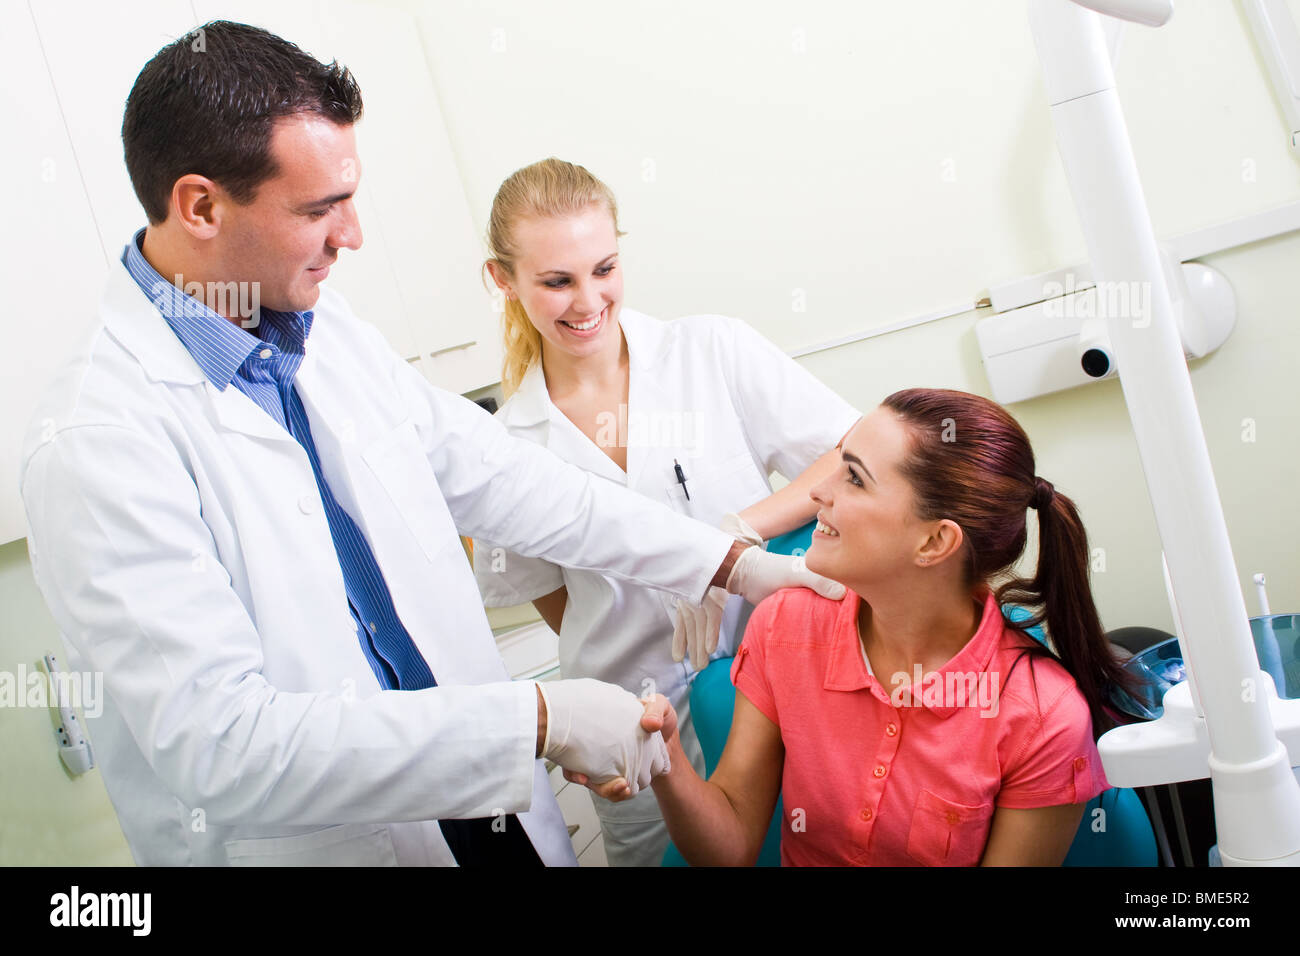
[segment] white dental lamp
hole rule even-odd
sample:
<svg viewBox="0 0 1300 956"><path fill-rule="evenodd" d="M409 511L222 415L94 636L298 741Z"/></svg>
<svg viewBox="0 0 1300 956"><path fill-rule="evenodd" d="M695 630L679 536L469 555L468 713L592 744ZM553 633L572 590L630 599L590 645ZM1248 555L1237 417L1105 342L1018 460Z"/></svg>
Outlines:
<svg viewBox="0 0 1300 956"><path fill-rule="evenodd" d="M1155 721L1116 728L1100 738L1099 748L1107 778L1113 786L1134 787L1209 777L1212 782L1219 849L1224 865L1300 865L1300 785L1291 768L1300 762L1300 700L1278 700L1271 680L1259 667L1208 452L1197 411L1167 274L1152 228L1117 93L1100 14L1157 28L1172 16L1172 0L1029 0L1029 19L1042 68L1060 152L1087 245L1093 278L1098 286L1130 284L1149 290L1149 313L1139 321L1119 313L1104 317L1104 340L1094 325L1088 331L1110 347L1133 427L1168 570L1175 619L1180 622L1182 651L1191 676L1166 694L1164 716Z"/></svg>

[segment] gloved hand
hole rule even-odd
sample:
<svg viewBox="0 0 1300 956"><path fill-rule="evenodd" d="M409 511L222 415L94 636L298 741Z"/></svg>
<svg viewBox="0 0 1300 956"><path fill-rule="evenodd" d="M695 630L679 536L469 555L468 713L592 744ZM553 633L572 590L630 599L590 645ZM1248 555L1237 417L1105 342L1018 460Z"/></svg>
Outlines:
<svg viewBox="0 0 1300 956"><path fill-rule="evenodd" d="M711 587L706 594L703 604L698 606L679 599L674 600L676 613L672 647L673 660L681 662L689 651L692 667L697 671L702 670L717 647L722 616L728 596L723 588ZM736 514L726 514L720 525L722 530L751 545L761 547L764 541L753 528Z"/></svg>
<svg viewBox="0 0 1300 956"><path fill-rule="evenodd" d="M640 699L645 710L641 722L642 728L650 732L659 731L666 745L670 745L677 728L677 715L668 698L661 694L657 694L652 697ZM602 784L598 784L588 779L585 775L565 769L561 772L567 780L587 787L599 796L612 802L620 802L628 799L632 796L623 778L619 777Z"/></svg>
<svg viewBox="0 0 1300 956"><path fill-rule="evenodd" d="M645 707L635 695L615 685L592 679L571 679L549 682L537 682L547 708L547 724L542 755L568 770L581 774L596 784L622 777L627 782L631 797L648 785L652 777L667 771L670 766L667 748L659 731L648 733L640 726Z"/></svg>
<svg viewBox="0 0 1300 956"><path fill-rule="evenodd" d="M808 570L803 555L797 556L768 553L757 547L750 547L739 555L726 582L727 592L742 595L751 603L756 605L779 589L790 587L809 587L824 597L839 601L846 592L845 586Z"/></svg>

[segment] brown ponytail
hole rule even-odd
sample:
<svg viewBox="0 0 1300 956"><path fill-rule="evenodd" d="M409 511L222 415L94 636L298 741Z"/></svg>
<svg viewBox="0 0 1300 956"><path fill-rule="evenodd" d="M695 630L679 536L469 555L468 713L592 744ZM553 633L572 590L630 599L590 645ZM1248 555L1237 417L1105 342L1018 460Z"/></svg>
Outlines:
<svg viewBox="0 0 1300 956"><path fill-rule="evenodd" d="M1089 551L1086 534L1074 503L1036 474L1032 448L1022 428L1004 408L987 399L957 390L911 389L890 394L881 404L897 413L910 432L909 451L902 468L916 496L919 516L926 521L947 518L961 526L965 540L965 582L974 590L1008 571L1022 555L1027 539L1027 510L1038 509L1039 538L1038 569L1032 578L1011 577L994 589L995 599L1001 607L1011 602L1034 612L1029 618L1015 623L1004 616L1005 625L1022 633L1031 627L1044 624L1057 658L1074 679L1089 705L1095 737L1115 724L1105 707L1108 688L1115 684L1133 693L1138 681L1122 670L1109 645L1092 598L1089 582ZM1051 653L1031 637L1028 655Z"/></svg>

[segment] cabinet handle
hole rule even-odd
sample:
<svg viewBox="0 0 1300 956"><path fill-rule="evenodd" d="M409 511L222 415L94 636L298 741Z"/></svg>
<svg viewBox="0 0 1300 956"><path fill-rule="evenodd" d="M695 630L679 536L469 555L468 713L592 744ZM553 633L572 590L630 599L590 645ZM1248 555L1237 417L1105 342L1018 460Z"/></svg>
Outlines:
<svg viewBox="0 0 1300 956"><path fill-rule="evenodd" d="M473 340L456 345L446 347L430 352L430 357L436 357L445 353L471 347L477 344L477 340Z"/></svg>

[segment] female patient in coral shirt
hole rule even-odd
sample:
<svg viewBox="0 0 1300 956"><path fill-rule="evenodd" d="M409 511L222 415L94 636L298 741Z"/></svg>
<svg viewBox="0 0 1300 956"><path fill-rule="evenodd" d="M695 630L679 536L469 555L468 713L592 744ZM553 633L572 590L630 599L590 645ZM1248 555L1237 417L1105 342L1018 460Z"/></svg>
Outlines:
<svg viewBox="0 0 1300 956"><path fill-rule="evenodd" d="M850 593L838 603L801 589L778 592L756 608L732 668L737 700L730 738L715 773L705 782L679 753L671 709L662 722L673 766L652 783L675 845L692 864L750 864L757 858L779 791L784 797L782 860L785 865L1058 865L1065 857L1087 801L1106 788L1093 731L1109 726L1102 701L1107 683L1129 683L1110 651L1088 588L1086 536L1073 503L1035 473L1033 454L1023 430L1003 408L978 396L944 390L909 390L891 395L844 438L840 470L813 489L820 520L806 559L809 568L846 584ZM1039 511L1038 574L990 589L990 579L1005 574L1024 551L1028 508ZM1043 609L1020 626L1005 620L1000 607L1005 600ZM1056 655L1020 629L1045 621ZM615 801L625 792L621 779L591 788Z"/></svg>

